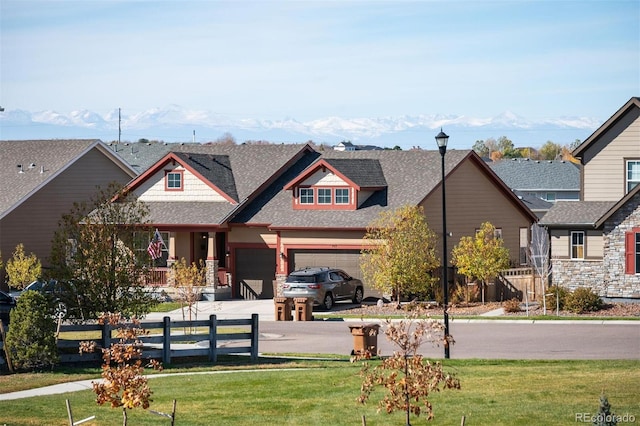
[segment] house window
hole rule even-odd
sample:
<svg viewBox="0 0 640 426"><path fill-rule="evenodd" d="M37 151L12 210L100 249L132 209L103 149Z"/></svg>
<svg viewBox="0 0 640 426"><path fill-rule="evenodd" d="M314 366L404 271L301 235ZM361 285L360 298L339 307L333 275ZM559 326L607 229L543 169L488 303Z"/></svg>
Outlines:
<svg viewBox="0 0 640 426"><path fill-rule="evenodd" d="M502 228L495 228L494 231L494 238L497 239L501 239L503 238L502 233Z"/></svg>
<svg viewBox="0 0 640 426"><path fill-rule="evenodd" d="M349 189L347 188L340 188L335 190L335 204L348 204L349 202Z"/></svg>
<svg viewBox="0 0 640 426"><path fill-rule="evenodd" d="M314 202L314 189L312 188L301 188L300 191L300 203L303 204L313 204Z"/></svg>
<svg viewBox="0 0 640 426"><path fill-rule="evenodd" d="M631 191L634 187L640 183L640 160L628 160L626 167L626 183L627 181L626 188L627 192Z"/></svg>
<svg viewBox="0 0 640 426"><path fill-rule="evenodd" d="M332 198L331 189L327 188L319 188L318 191L318 204L331 204L332 200Z"/></svg>
<svg viewBox="0 0 640 426"><path fill-rule="evenodd" d="M548 192L547 194L546 192L546 196L545 200L549 202L555 202L556 200L556 194L553 192Z"/></svg>
<svg viewBox="0 0 640 426"><path fill-rule="evenodd" d="M183 175L182 171L174 171L172 172L167 172L166 177L166 190L183 190Z"/></svg>
<svg viewBox="0 0 640 426"><path fill-rule="evenodd" d="M571 259L584 259L584 231L572 231L571 234Z"/></svg>

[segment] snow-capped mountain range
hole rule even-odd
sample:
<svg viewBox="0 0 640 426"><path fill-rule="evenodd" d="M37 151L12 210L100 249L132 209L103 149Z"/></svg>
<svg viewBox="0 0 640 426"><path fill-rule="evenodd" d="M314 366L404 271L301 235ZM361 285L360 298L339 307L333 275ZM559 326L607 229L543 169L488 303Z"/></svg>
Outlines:
<svg viewBox="0 0 640 426"><path fill-rule="evenodd" d="M577 139L584 140L603 123L595 118L577 117L565 117L540 121L531 121L510 112L506 112L491 118L478 118L459 115L421 115L396 117L352 118L329 117L302 122L290 117L280 120L268 120L235 118L205 111L193 111L177 105L171 105L165 108L155 108L135 114L127 114L116 109L104 115L86 110L74 111L68 114L49 111L32 112L21 110L7 110L0 113L0 140L81 138L100 139L106 142L118 140L134 142L140 139L157 140L167 142L212 142L230 133L238 143L250 140L261 140L276 143L301 143L309 141L334 145L342 141L350 141L357 145L374 145L391 148L397 145L404 149L420 146L429 150L434 143L434 137L442 127L450 136L449 147L461 149L471 148L475 141L505 136L512 140L515 146L539 147L549 140L562 145L569 145Z"/></svg>

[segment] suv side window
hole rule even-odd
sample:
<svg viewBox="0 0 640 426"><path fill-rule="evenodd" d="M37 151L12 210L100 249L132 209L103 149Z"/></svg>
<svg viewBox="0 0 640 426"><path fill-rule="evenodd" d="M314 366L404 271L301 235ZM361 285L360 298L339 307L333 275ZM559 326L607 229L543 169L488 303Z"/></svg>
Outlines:
<svg viewBox="0 0 640 426"><path fill-rule="evenodd" d="M342 281L343 279L339 273L334 271L330 273L330 280L333 281Z"/></svg>

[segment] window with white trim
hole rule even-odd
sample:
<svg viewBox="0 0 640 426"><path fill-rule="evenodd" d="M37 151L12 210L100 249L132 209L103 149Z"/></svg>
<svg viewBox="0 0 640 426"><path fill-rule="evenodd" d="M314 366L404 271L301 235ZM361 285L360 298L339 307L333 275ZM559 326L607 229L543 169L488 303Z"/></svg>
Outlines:
<svg viewBox="0 0 640 426"><path fill-rule="evenodd" d="M584 259L585 249L585 243L584 239L585 235L584 231L571 231L571 259Z"/></svg>
<svg viewBox="0 0 640 426"><path fill-rule="evenodd" d="M314 189L312 188L300 188L300 194L299 198L300 200L300 204L314 204L315 200L314 199Z"/></svg>
<svg viewBox="0 0 640 426"><path fill-rule="evenodd" d="M331 204L332 200L332 190L329 188L318 188L318 204Z"/></svg>
<svg viewBox="0 0 640 426"><path fill-rule="evenodd" d="M626 191L628 192L632 190L636 186L640 183L640 160L627 160L626 165Z"/></svg>
<svg viewBox="0 0 640 426"><path fill-rule="evenodd" d="M335 204L349 204L349 189L347 188L339 188L335 189Z"/></svg>

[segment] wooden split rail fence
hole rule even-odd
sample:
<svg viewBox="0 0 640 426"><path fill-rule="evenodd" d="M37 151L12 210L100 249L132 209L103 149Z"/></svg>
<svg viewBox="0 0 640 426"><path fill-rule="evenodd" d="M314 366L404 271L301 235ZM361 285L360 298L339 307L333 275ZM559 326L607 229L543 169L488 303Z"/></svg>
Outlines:
<svg viewBox="0 0 640 426"><path fill-rule="evenodd" d="M170 317L164 317L162 321L152 322L141 322L140 327L151 332L148 335L138 337L143 345L143 357L154 359L161 359L164 364L170 364L172 358L195 357L208 357L209 361L216 362L219 355L248 353L254 362L258 356L258 314L252 314L251 319L217 319L216 315L212 315L206 320L184 321L171 321ZM102 358L101 352L80 354L78 350L80 342L94 340L99 347L106 348L118 339L113 337L113 328L108 324L65 324L60 326L60 333L71 332L100 332L100 338L67 339L59 338L57 344L59 350L61 363L101 362ZM245 327L250 325L250 330L246 332L238 332L234 330L227 332L219 327ZM0 339L0 350L3 350L3 343ZM199 332L203 327L207 332ZM160 334L153 330L161 330Z"/></svg>

